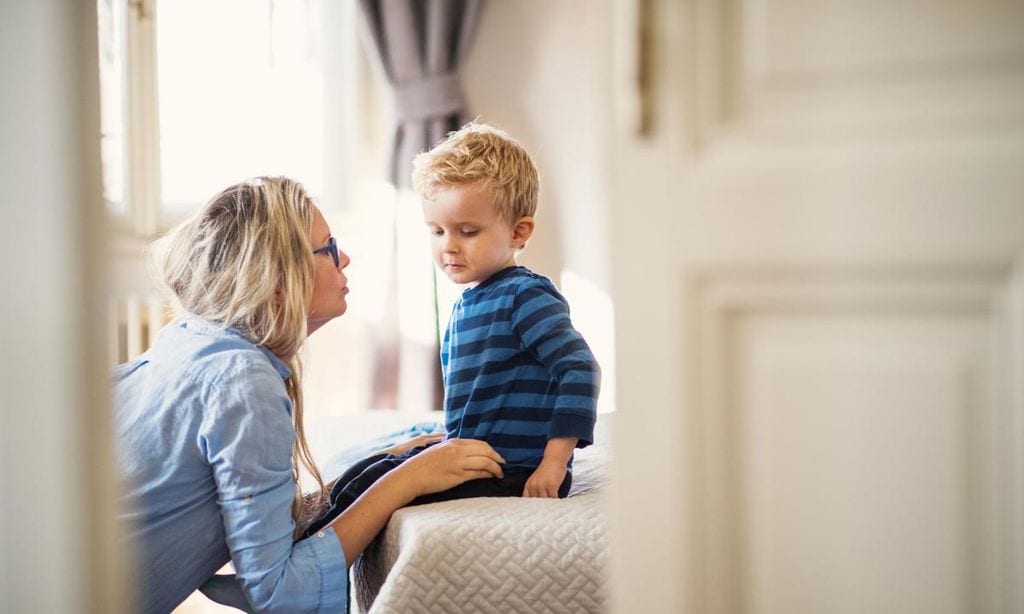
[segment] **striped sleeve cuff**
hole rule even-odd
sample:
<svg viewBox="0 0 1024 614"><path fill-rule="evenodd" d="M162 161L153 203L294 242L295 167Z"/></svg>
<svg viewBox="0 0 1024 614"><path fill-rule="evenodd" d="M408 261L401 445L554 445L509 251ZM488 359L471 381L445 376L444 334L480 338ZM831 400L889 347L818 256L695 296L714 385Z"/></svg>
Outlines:
<svg viewBox="0 0 1024 614"><path fill-rule="evenodd" d="M595 420L594 416L571 413L558 412L553 416L548 434L549 439L566 437L579 439L576 448L583 448L593 444Z"/></svg>

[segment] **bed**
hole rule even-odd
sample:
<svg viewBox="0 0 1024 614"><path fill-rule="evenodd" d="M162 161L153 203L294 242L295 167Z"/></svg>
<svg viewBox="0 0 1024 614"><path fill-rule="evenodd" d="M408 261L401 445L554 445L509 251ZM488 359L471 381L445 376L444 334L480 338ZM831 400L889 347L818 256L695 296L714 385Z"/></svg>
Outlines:
<svg viewBox="0 0 1024 614"><path fill-rule="evenodd" d="M566 500L481 498L443 502L398 510L385 529L353 565L353 610L367 614L397 614L478 612L483 613L573 613L605 611L609 539L607 518L603 502L609 459L607 429L600 419L594 445L576 452L573 486Z"/></svg>

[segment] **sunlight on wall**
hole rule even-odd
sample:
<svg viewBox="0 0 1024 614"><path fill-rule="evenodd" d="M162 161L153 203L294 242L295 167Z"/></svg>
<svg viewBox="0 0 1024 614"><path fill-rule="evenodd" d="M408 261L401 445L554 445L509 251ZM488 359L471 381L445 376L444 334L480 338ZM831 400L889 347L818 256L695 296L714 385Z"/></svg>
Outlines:
<svg viewBox="0 0 1024 614"><path fill-rule="evenodd" d="M393 186L382 180L355 186L353 192L356 205L341 213L325 209L324 213L341 248L352 260L345 272L350 290L347 313L311 337L308 342L305 383L308 405L314 412L329 415L345 414L367 409L372 405L370 385L374 377L374 352L379 343L398 343L398 408L410 411L428 411L432 406L439 362L433 299L434 270L429 247L429 236L424 226L417 197L409 191L396 192ZM390 317L397 317L397 340L389 337ZM451 303L447 304L442 325L446 325Z"/></svg>
<svg viewBox="0 0 1024 614"><path fill-rule="evenodd" d="M403 190L399 194L397 218L397 249L398 269L406 273L400 277L398 290L399 306L399 325L402 336L431 347L434 343L435 329L433 301L433 278L435 269L432 258L428 231L423 221L419 197L413 191Z"/></svg>
<svg viewBox="0 0 1024 614"><path fill-rule="evenodd" d="M370 408L374 373L375 334L383 324L389 301L395 300L388 292L389 269L394 246L394 188L384 180L358 182L351 187L352 200L358 204L339 210L326 206L323 212L340 247L352 260L345 271L350 291L346 298L348 307L346 313L309 337L303 355L305 363L304 388L309 415L339 415L361 411Z"/></svg>
<svg viewBox="0 0 1024 614"><path fill-rule="evenodd" d="M586 278L569 269L563 269L561 277L561 290L569 302L573 324L586 340L601 367L602 379L598 408L598 413L607 413L615 410L615 382L614 305L610 295Z"/></svg>
<svg viewBox="0 0 1024 614"><path fill-rule="evenodd" d="M448 325L455 302L460 298L465 286L458 285L454 283L445 275L439 272L435 272L435 276L437 281L437 302L438 306L437 311L439 344L443 340L444 332Z"/></svg>
<svg viewBox="0 0 1024 614"><path fill-rule="evenodd" d="M379 322L388 302L395 297L389 297L385 281L388 277L395 240L393 228L395 216L395 190L389 183L382 180L358 182L351 187L353 204L342 212L325 211L325 215L341 249L349 255L351 263L345 270L351 292L347 299L349 307L344 318L355 317L372 322Z"/></svg>
<svg viewBox="0 0 1024 614"><path fill-rule="evenodd" d="M398 275L398 324L401 342L399 372L398 407L405 410L428 411L435 406L435 390L439 385L439 347L434 341L436 333L436 311L434 295L434 268L431 257L428 233L424 225L418 196L410 190L401 190L398 197L396 230L397 240L396 258Z"/></svg>

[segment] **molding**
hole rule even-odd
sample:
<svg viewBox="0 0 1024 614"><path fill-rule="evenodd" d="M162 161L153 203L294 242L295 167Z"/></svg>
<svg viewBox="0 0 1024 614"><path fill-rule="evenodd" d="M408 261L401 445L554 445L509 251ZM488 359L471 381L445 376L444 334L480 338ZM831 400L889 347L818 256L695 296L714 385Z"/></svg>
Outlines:
<svg viewBox="0 0 1024 614"><path fill-rule="evenodd" d="M686 372L694 375L688 386L687 406L692 407L694 430L689 436L693 473L693 524L687 528L696 547L691 554L693 611L711 614L737 614L749 611L748 599L751 575L745 555L746 531L741 449L736 451L739 413L734 401L730 358L732 327L737 319L769 314L825 315L844 314L879 315L969 315L991 322L990 427L982 436L987 443L982 463L985 480L971 489L981 495L977 508L983 516L970 524L968 550L971 563L980 559L990 574L973 576L967 584L970 603L994 606L991 611L1015 611L1023 598L1015 581L1024 567L1024 532L1018 519L1024 516L1024 358L1024 257L1011 261L894 266L797 264L777 265L758 263L697 266L689 270L684 282L686 323L684 338L692 340L686 350Z"/></svg>
<svg viewBox="0 0 1024 614"><path fill-rule="evenodd" d="M125 180L124 195L128 219L136 235L147 236L157 231L160 219L161 186L158 87L157 77L155 0L132 0L125 21L125 75L124 112L125 134L124 176Z"/></svg>
<svg viewBox="0 0 1024 614"><path fill-rule="evenodd" d="M975 132L1001 134L1024 131L1024 47L1018 44L1006 49L1006 40L992 40L985 49L955 50L947 56L912 58L895 50L889 59L865 54L863 60L805 69L779 69L768 66L768 15L772 8L767 0L692 0L687 3L686 18L692 44L682 65L685 85L683 105L688 109L690 145L699 152L714 146L722 136L770 136L778 140L813 138L819 140L849 139L869 135L880 138L930 137ZM972 17L997 22L1000 17L993 7L979 8Z"/></svg>
<svg viewBox="0 0 1024 614"><path fill-rule="evenodd" d="M1006 510L1007 516L1003 520L1007 538L999 545L1003 547L1003 578L1006 601L1000 605L1002 611L1011 612L1024 610L1024 586L1018 579L1024 576L1024 255L1016 261L1008 287L1000 302L1008 329L1003 350L1007 356L1007 368L1005 372L1008 388L1008 396L1002 404L1007 416L1006 444L1010 450L1008 480L1011 504Z"/></svg>
<svg viewBox="0 0 1024 614"><path fill-rule="evenodd" d="M654 0L621 0L614 3L612 54L614 88L613 97L613 106L619 130L630 136L643 137L650 136L652 131L652 74L654 23Z"/></svg>

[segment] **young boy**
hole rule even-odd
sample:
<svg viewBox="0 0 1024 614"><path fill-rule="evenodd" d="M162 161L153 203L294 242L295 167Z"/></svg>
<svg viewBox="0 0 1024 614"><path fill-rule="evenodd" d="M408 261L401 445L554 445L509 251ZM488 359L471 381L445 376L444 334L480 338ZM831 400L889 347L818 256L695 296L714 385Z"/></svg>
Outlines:
<svg viewBox="0 0 1024 614"><path fill-rule="evenodd" d="M517 264L516 258L534 232L539 188L537 168L524 148L507 134L492 127L472 122L414 161L413 185L420 197L436 265L455 283L469 285L453 308L441 351L445 390L445 418L448 438L472 438L487 441L506 460L504 481L522 483L521 495L527 497L565 497L570 486L573 449L592 444L600 370L585 340L572 326L566 300L549 280Z"/></svg>
<svg viewBox="0 0 1024 614"><path fill-rule="evenodd" d="M526 150L505 132L472 122L414 161L413 186L421 198L425 223L432 236L432 251L438 267L455 283L469 285L454 307L441 349L445 394L446 439L471 438L487 441L505 461L502 478L472 479L448 491L415 499L414 504L479 496L565 497L570 490L573 450L593 443L600 370L586 342L572 325L566 300L548 279L516 264L516 258L534 231L539 187L538 172ZM426 446L377 454L354 465L332 486L330 511L306 530L304 537L313 534L342 511L383 474Z"/></svg>

